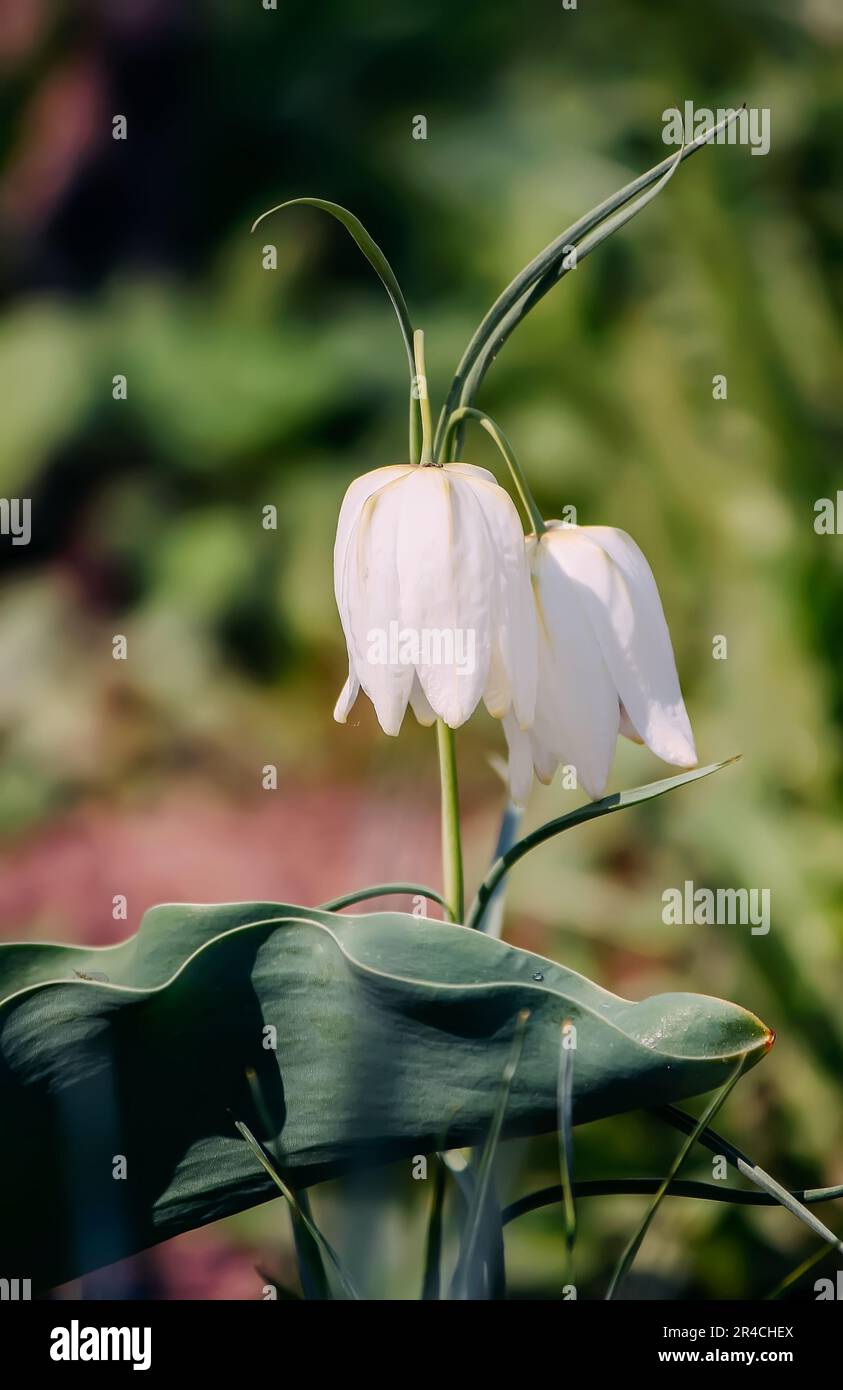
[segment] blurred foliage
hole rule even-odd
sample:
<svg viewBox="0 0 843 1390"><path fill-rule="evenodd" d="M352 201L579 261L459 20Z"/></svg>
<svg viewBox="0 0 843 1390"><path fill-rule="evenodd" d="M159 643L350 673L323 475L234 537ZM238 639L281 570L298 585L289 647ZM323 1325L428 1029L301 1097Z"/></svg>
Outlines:
<svg viewBox="0 0 843 1390"><path fill-rule="evenodd" d="M419 800L435 815L435 771L429 735L409 724L397 744L383 738L366 708L344 729L329 720L345 664L329 574L335 516L345 484L361 470L403 458L406 447L405 360L385 295L343 231L311 211L291 210L249 237L252 218L281 199L311 193L350 205L388 254L427 342L428 374L439 399L473 326L511 275L568 222L664 155L661 112L672 105L770 107L772 146L766 158L729 145L698 153L650 208L549 295L500 356L479 398L509 433L549 516L573 502L581 522L624 526L649 556L662 593L702 762L743 751L743 761L714 782L578 831L535 855L513 875L508 934L635 998L664 989L695 989L739 1000L779 1031L774 1054L731 1098L721 1126L786 1183L841 1181L841 722L843 718L843 545L813 531L814 502L840 487L839 247L843 17L833 0L713 0L707 7L619 0L567 10L556 0L477 6L284 2L276 12L228 0L138 0L135 4L34 2L0 9L2 266L0 493L33 498L33 543L0 549L4 581L0 612L0 818L9 838L6 872L55 825L76 828L92 803L119 820L142 797L155 809L189 777L227 799L234 840L264 763L277 762L283 785L354 786L357 825L373 798L389 799L360 881L392 878ZM802 1232L786 1214L667 1201L628 1285L646 1296L758 1296L807 1252ZM771 888L773 931L661 925L661 893L684 882ZM578 1175L663 1173L677 1140L641 1117L591 1126L577 1134ZM501 743L492 722L478 717L459 739L472 875L479 874L492 845L501 792L487 755ZM557 1293L564 1262L561 1217L544 1211L510 1228L508 1247L515 1294ZM393 1202L383 1204L383 1259L363 1284L411 1294L417 1286L419 1193L397 1181ZM583 1295L600 1292L643 1199L593 1201L583 1213L577 1272ZM552 1141L511 1160L520 1187L556 1180ZM663 774L646 750L620 748L613 785L635 785ZM568 808L572 795L556 787L537 795L529 820ZM319 1198L328 1225L363 1227L328 1189ZM110 655L113 633L127 634L133 659L118 670ZM488 440L468 436L466 457L496 467ZM337 847L320 848L313 812L314 881ZM128 141L110 139L114 112L128 116ZM128 400L112 399L113 374L127 374ZM278 507L278 532L261 528L262 507ZM261 268L261 247L277 246L278 271ZM410 135L417 113L428 117L426 142ZM712 376L723 373L729 398L712 399ZM728 659L711 659L716 634L728 638ZM9 930L37 926L19 906Z"/></svg>

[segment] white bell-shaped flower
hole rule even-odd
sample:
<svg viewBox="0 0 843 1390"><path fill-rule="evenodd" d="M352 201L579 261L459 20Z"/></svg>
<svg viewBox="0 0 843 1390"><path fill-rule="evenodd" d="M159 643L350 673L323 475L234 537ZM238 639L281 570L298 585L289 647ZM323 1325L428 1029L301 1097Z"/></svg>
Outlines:
<svg viewBox="0 0 843 1390"><path fill-rule="evenodd" d="M558 765L575 767L578 782L593 800L605 791L618 733L647 746L664 761L683 767L695 766L697 759L693 737L680 688L669 634L653 573L639 548L625 532L605 526L582 527L551 520L542 536L527 539L539 629L539 671L535 721L527 733L507 714L503 721L510 754L510 781L513 800L524 805L532 785L533 770L541 781L549 783Z"/></svg>
<svg viewBox="0 0 843 1390"><path fill-rule="evenodd" d="M349 676L335 708L335 719L344 723L361 687L374 704L381 727L392 736L399 731L409 701L419 722L430 725L438 716L454 729L466 722L482 697L495 717L511 716L513 729L529 728L534 715L537 674L537 630L523 531L509 495L486 469L452 462L443 466L406 465L380 468L356 479L347 490L340 513L334 555L335 594L349 653Z"/></svg>

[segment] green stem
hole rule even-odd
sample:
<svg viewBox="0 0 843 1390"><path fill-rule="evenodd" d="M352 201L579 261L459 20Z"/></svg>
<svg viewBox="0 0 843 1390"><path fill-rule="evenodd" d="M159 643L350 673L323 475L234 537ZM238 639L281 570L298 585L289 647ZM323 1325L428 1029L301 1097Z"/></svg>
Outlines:
<svg viewBox="0 0 843 1390"><path fill-rule="evenodd" d="M440 719L437 723L437 738L441 793L443 888L453 922L462 923L464 915L464 887L459 808L459 798L454 731Z"/></svg>
<svg viewBox="0 0 843 1390"><path fill-rule="evenodd" d="M466 419L474 419L484 428L494 441L509 468L530 525L538 537L546 530L545 522L532 494L525 475L509 441L501 429L492 418L485 413L473 407L463 406L452 412L445 431L442 456L447 462L451 445L460 422Z"/></svg>
<svg viewBox="0 0 843 1390"><path fill-rule="evenodd" d="M421 457L420 462L421 466L431 466L434 462L432 449L433 439L433 429L425 366L424 343L424 334L422 330L415 330L413 340L415 363L415 386L421 415L422 437Z"/></svg>

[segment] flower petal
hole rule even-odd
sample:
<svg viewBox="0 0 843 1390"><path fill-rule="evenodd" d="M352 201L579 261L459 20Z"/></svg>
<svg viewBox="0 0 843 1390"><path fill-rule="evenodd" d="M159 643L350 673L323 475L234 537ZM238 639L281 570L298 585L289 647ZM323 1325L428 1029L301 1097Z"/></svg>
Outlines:
<svg viewBox="0 0 843 1390"><path fill-rule="evenodd" d="M514 713L510 711L501 720L509 751L509 779L511 800L519 807L524 807L528 800L533 781L533 762L530 735L522 730Z"/></svg>
<svg viewBox="0 0 843 1390"><path fill-rule="evenodd" d="M538 640L536 615L525 539L516 509L508 493L498 485L479 480L472 489L472 495L483 514L496 560L493 617L496 638L494 658L500 658L516 717L522 729L532 725L535 709L538 666ZM492 713L500 717L498 709L504 687L501 671L496 670L492 688Z"/></svg>
<svg viewBox="0 0 843 1390"><path fill-rule="evenodd" d="M430 705L420 683L417 675L415 675L410 693L410 704L416 719L422 726L429 727L436 722L436 714Z"/></svg>
<svg viewBox="0 0 843 1390"><path fill-rule="evenodd" d="M619 729L619 705L615 686L583 605L580 588L558 563L554 532L546 532L538 545L534 562L535 586L539 615L539 690L534 727L536 741L555 755L559 763L575 766L579 783L594 800L603 794L607 782Z"/></svg>
<svg viewBox="0 0 843 1390"><path fill-rule="evenodd" d="M349 714L357 698L360 688L360 684L350 662L349 674L336 703L333 716L335 721L342 724L346 723Z"/></svg>
<svg viewBox="0 0 843 1390"><path fill-rule="evenodd" d="M421 647L416 667L419 682L432 709L452 728L459 727L472 714L483 693L489 669L492 635L492 593L495 571L495 559L486 527L473 496L473 484L448 469L420 468L400 485L401 504L397 519L396 558L402 625L416 634Z"/></svg>
<svg viewBox="0 0 843 1390"><path fill-rule="evenodd" d="M401 508L401 488L407 484L402 476L370 494L364 503L346 549L341 586L347 605L345 626L351 660L362 687L374 704L380 724L387 734L396 735L399 731L407 705L413 680L413 665L400 660L395 648L400 627L401 611L396 547Z"/></svg>
<svg viewBox="0 0 843 1390"><path fill-rule="evenodd" d="M690 767L697 762L693 738L681 693L667 625L653 575L643 553L626 533L609 527L561 527L549 533L558 565L567 573L580 596L630 722L652 751L669 763Z"/></svg>

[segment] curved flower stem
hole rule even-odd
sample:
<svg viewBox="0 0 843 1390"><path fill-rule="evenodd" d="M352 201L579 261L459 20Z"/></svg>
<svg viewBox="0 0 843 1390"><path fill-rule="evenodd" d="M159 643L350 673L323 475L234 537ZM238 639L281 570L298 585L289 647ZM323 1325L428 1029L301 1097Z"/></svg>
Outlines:
<svg viewBox="0 0 843 1390"><path fill-rule="evenodd" d="M463 406L452 412L448 420L443 440L442 457L447 461L459 423L467 419L475 419L492 438L509 468L529 523L538 537L547 529L544 520L531 492L525 475L510 443L503 431L489 415L473 407Z"/></svg>
<svg viewBox="0 0 843 1390"><path fill-rule="evenodd" d="M432 418L426 376L424 348L424 334L422 330L415 330L413 337L415 368L414 392L417 396L421 417L422 436L420 466L431 466L434 462L432 449L433 439Z"/></svg>
<svg viewBox="0 0 843 1390"><path fill-rule="evenodd" d="M462 924L464 915L464 886L459 807L459 798L454 731L439 718L437 722L437 735L441 796L442 852L444 894L452 920Z"/></svg>

